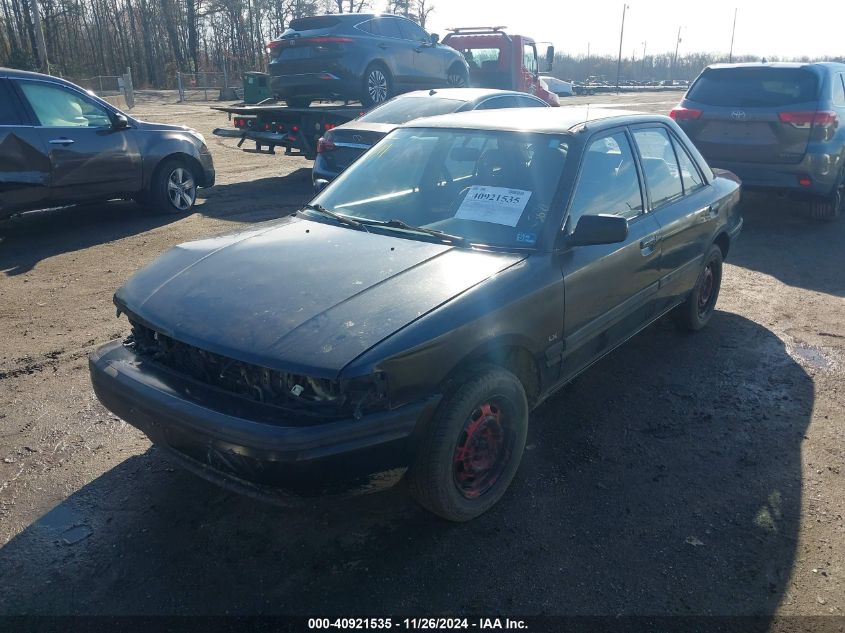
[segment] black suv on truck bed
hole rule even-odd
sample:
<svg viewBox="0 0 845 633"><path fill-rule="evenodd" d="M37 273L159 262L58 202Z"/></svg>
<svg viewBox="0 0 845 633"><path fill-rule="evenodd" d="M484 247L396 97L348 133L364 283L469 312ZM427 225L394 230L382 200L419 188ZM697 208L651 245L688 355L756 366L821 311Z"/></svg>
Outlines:
<svg viewBox="0 0 845 633"><path fill-rule="evenodd" d="M746 190L764 190L784 192L810 201L813 218L831 221L841 214L845 205L845 112L845 63L754 63L710 66L696 79L678 106L670 114L687 134L711 166L728 169L740 177Z"/></svg>
<svg viewBox="0 0 845 633"><path fill-rule="evenodd" d="M467 85L469 73L467 63L461 54L449 47L438 43L438 36L428 34L422 27L403 17L388 15L355 13L317 16L293 20L281 37L268 43L267 49L270 59L268 67L273 95L294 107L303 107L318 99L360 100L367 107L383 102L402 92L448 86L463 87Z"/></svg>

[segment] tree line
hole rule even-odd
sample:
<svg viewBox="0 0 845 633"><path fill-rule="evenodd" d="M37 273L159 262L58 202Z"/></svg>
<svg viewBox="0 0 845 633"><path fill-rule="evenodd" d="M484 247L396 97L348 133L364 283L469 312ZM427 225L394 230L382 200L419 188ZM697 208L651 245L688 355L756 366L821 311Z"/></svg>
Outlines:
<svg viewBox="0 0 845 633"><path fill-rule="evenodd" d="M266 42L281 34L292 19L326 13L343 13L379 10L405 15L423 25L433 9L432 0L389 0L380 7L384 0L0 0L0 66L46 72L45 56L52 74L72 78L120 75L130 66L136 87L174 87L176 72L222 72L225 68L233 78L245 70L264 70ZM39 48L38 15L43 35L43 54Z"/></svg>
<svg viewBox="0 0 845 633"><path fill-rule="evenodd" d="M82 79L100 75L120 75L130 66L136 87L175 87L176 72L221 72L225 69L234 80L244 71L265 69L265 43L278 36L293 19L324 13L343 13L379 10L404 15L424 26L434 7L429 0L253 0L0 0L0 66L46 71L45 57L51 73L73 79ZM638 60L633 56L624 60L620 74L623 80L691 79L707 64L726 59L713 54L688 54L677 58L667 53ZM582 82L592 77L616 81L617 59L610 56L581 57L558 53L553 75ZM746 57L741 60L754 60L760 58Z"/></svg>

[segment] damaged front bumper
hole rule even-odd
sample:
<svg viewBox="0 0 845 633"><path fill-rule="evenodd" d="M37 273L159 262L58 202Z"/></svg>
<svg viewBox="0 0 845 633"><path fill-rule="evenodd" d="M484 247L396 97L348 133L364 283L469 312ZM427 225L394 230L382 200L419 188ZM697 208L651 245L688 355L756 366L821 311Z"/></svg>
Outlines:
<svg viewBox="0 0 845 633"><path fill-rule="evenodd" d="M391 410L370 413L359 419L353 418L303 425L301 420L271 419L268 405L240 400L220 390L180 376L141 357L118 340L105 345L90 355L89 366L94 391L101 402L114 413L146 434L152 442L173 451L187 468L210 480L243 493L278 502L290 502L301 496L368 493L390 487L401 478L413 457L415 428L430 418L441 397L436 396Z"/></svg>

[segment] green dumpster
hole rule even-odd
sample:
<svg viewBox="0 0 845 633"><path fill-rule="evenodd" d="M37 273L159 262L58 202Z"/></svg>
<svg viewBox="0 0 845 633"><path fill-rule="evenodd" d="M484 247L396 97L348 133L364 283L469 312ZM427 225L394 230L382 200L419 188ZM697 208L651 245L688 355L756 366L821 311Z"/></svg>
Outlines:
<svg viewBox="0 0 845 633"><path fill-rule="evenodd" d="M248 104L255 104L267 99L271 98L270 79L267 73L250 71L243 74L244 102Z"/></svg>

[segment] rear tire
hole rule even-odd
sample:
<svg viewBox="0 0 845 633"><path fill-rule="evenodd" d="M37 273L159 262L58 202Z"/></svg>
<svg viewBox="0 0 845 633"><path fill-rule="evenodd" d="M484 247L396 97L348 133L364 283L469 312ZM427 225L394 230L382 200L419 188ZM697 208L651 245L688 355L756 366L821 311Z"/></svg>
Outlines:
<svg viewBox="0 0 845 633"><path fill-rule="evenodd" d="M374 63L367 67L363 77L362 94L361 100L363 105L369 108L384 102L394 96L393 91L393 82L389 72L381 63Z"/></svg>
<svg viewBox="0 0 845 633"><path fill-rule="evenodd" d="M674 315L677 323L681 329L692 332L697 331L706 326L713 314L719 293L722 279L723 257L721 249L717 245L712 245L705 258L705 263L699 275L698 280L684 303L677 307Z"/></svg>
<svg viewBox="0 0 845 633"><path fill-rule="evenodd" d="M831 196L827 199L810 202L810 215L812 219L819 221L833 221L839 218L845 210L845 176L843 176L839 185Z"/></svg>
<svg viewBox="0 0 845 633"><path fill-rule="evenodd" d="M449 391L437 410L433 419L422 440L409 476L410 492L424 508L445 519L458 522L470 520L485 512L501 498L510 484L519 465L525 445L528 421L528 404L522 384L512 373L493 365L481 365L468 372Z"/></svg>
<svg viewBox="0 0 845 633"><path fill-rule="evenodd" d="M185 160L174 157L163 160L156 170L152 178L149 189L136 199L144 205L157 212L172 214L186 214L190 212L196 202L197 190L197 178L193 167Z"/></svg>
<svg viewBox="0 0 845 633"><path fill-rule="evenodd" d="M457 64L454 65L448 70L446 80L447 85L451 88L464 88L469 86L469 79L466 70Z"/></svg>

